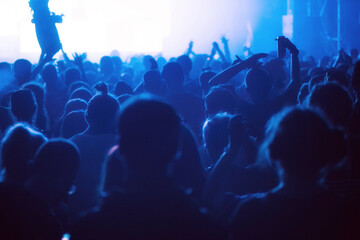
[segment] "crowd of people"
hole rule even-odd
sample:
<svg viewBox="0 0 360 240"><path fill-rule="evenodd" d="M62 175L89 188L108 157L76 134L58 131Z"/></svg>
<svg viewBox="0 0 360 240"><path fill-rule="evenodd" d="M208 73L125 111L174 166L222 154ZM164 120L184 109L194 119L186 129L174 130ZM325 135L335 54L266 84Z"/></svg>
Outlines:
<svg viewBox="0 0 360 240"><path fill-rule="evenodd" d="M44 55L35 66L25 59L19 59L12 63L0 62L0 134L1 140L0 239L91 239L344 239L360 239L360 64L357 50L341 51L335 56L327 56L317 59L301 51L286 37L281 44L289 52L281 59L276 52L251 54L245 59L237 58L233 61L226 38L222 38L223 51L216 41L210 54L197 54L192 51L192 42L184 55L167 60L160 56L136 56L125 62L118 56L103 56L99 64L86 59L86 54L74 54L71 60L65 53L62 61Z"/></svg>

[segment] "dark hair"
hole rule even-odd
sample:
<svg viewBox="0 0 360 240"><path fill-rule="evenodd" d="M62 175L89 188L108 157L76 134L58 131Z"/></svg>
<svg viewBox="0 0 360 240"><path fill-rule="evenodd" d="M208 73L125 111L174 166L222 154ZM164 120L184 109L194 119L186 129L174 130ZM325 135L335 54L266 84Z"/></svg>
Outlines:
<svg viewBox="0 0 360 240"><path fill-rule="evenodd" d="M313 176L319 172L319 170L328 164L334 164L340 161L346 155L346 145L344 135L337 130L333 130L328 123L325 118L314 109L306 109L298 107L295 107L286 109L272 117L268 124L266 137L261 150L267 150L268 155L271 159L279 162L286 173L307 176Z"/></svg>
<svg viewBox="0 0 360 240"><path fill-rule="evenodd" d="M130 165L135 165L140 167L159 168L163 169L174 157L178 147L180 132L180 120L173 108L169 105L161 101L148 96L141 96L127 103L120 115L118 132L120 136L120 151L127 159Z"/></svg>
<svg viewBox="0 0 360 240"><path fill-rule="evenodd" d="M106 84L102 82L96 84L94 88L99 91L100 91L100 94L97 94L91 98L88 104L87 111L86 110L87 117L96 122L99 124L105 124L109 122L109 120L113 121L115 118L118 112L119 108L119 104L117 100L112 96L108 94L108 89Z"/></svg>
<svg viewBox="0 0 360 240"><path fill-rule="evenodd" d="M11 110L14 115L19 121L23 121L31 123L33 122L34 115L37 109L36 102L32 92L30 90L26 89L22 89L16 91L11 94Z"/></svg>

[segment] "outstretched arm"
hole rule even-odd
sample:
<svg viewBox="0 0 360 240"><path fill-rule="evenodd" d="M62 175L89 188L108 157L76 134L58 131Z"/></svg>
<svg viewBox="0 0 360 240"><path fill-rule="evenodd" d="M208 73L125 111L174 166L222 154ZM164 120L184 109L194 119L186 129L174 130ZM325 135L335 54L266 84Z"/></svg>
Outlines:
<svg viewBox="0 0 360 240"><path fill-rule="evenodd" d="M211 79L210 78L209 85L210 87L226 83L243 70L253 67L257 62L258 60L267 56L269 56L268 55L264 53L259 53L261 54L256 54L249 58L244 61L239 61L228 68L222 71L216 75Z"/></svg>

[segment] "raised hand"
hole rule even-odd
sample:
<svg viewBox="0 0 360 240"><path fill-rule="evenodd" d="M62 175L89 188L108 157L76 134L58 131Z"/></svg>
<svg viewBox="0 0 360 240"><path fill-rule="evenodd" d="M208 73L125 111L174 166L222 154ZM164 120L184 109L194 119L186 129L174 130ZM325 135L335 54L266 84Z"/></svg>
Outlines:
<svg viewBox="0 0 360 240"><path fill-rule="evenodd" d="M222 35L221 38L221 40L224 45L228 44L229 40L230 39L227 39L225 35Z"/></svg>
<svg viewBox="0 0 360 240"><path fill-rule="evenodd" d="M82 68L83 64L83 60L82 55L79 55L81 54L75 52L75 53L72 54L74 60L74 64L80 68Z"/></svg>

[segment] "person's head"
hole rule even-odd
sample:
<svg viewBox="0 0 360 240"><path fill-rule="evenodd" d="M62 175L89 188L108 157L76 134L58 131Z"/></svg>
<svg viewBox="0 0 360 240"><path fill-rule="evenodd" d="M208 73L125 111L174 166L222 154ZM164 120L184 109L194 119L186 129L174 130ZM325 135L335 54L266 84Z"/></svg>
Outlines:
<svg viewBox="0 0 360 240"><path fill-rule="evenodd" d="M134 172L138 171L147 174L162 175L166 174L166 169L170 161L174 159L178 148L180 133L180 120L174 109L169 105L163 102L150 97L140 97L128 102L120 114L118 128L120 153L125 156L129 170Z"/></svg>
<svg viewBox="0 0 360 240"><path fill-rule="evenodd" d="M163 79L164 79L170 91L174 92L181 91L183 88L184 77L184 73L182 68L180 64L175 62L170 62L165 65L161 74Z"/></svg>
<svg viewBox="0 0 360 240"><path fill-rule="evenodd" d="M119 104L117 100L113 96L109 95L107 87L105 83L98 83L95 87L100 93L91 98L88 105L86 112L86 119L92 131L100 133L114 133L116 126L116 117L119 110Z"/></svg>
<svg viewBox="0 0 360 240"><path fill-rule="evenodd" d="M43 80L46 84L46 86L48 86L52 87L56 86L56 85L58 78L58 73L56 67L52 64L48 63L43 67L41 75Z"/></svg>
<svg viewBox="0 0 360 240"><path fill-rule="evenodd" d="M73 83L77 81L81 81L82 80L81 73L77 67L69 67L65 72L65 82L67 86L69 86Z"/></svg>
<svg viewBox="0 0 360 240"><path fill-rule="evenodd" d="M34 119L34 116L36 112L37 108L35 99L32 92L30 90L26 89L21 89L23 90L18 90L12 93L11 98L11 111L18 121L28 122L28 123L32 124Z"/></svg>
<svg viewBox="0 0 360 240"><path fill-rule="evenodd" d="M281 89L285 87L286 83L285 81L287 77L286 74L284 66L285 66L284 62L282 59L278 58L271 60L264 65L264 67L272 76L274 80L274 87L277 89Z"/></svg>
<svg viewBox="0 0 360 240"><path fill-rule="evenodd" d="M73 111L65 115L62 122L60 131L60 135L62 138L69 139L73 136L80 133L84 132L88 127L88 124L85 118L85 112L80 110L81 111Z"/></svg>
<svg viewBox="0 0 360 240"><path fill-rule="evenodd" d="M266 137L263 144L262 149L266 151L271 160L279 162L287 177L300 180L303 179L317 180L319 172L323 167L337 163L345 156L346 150L346 146L343 134L340 131L332 129L323 116L313 109L306 109L298 107L295 107L286 109L272 117L268 123Z"/></svg>
<svg viewBox="0 0 360 240"><path fill-rule="evenodd" d="M228 145L229 136L228 131L229 122L232 116L228 113L219 113L206 120L203 126L203 139L205 146L207 152L212 162L215 163L219 158L223 152L225 147Z"/></svg>
<svg viewBox="0 0 360 240"><path fill-rule="evenodd" d="M69 141L61 139L53 139L41 145L36 154L35 157L31 175L27 184L28 189L35 195L46 202L51 207L55 206L65 199L74 182L79 166L79 160L80 156L77 147Z"/></svg>
<svg viewBox="0 0 360 240"><path fill-rule="evenodd" d="M38 110L43 108L44 106L44 93L45 95L44 87L39 84L35 82L30 82L23 85L23 89L26 89L31 90L35 98L37 104Z"/></svg>
<svg viewBox="0 0 360 240"><path fill-rule="evenodd" d="M337 69L331 68L333 69L329 69L327 73L327 78L329 82L334 82L339 84L346 88L350 85L349 84L346 74L346 71L348 70L343 70Z"/></svg>
<svg viewBox="0 0 360 240"><path fill-rule="evenodd" d="M326 75L321 74L317 74L317 75L312 76L309 81L308 87L308 91L311 92L314 87L319 84L324 83L325 80L324 79Z"/></svg>
<svg viewBox="0 0 360 240"><path fill-rule="evenodd" d="M73 111L84 110L84 111L86 110L88 105L86 101L82 99L78 98L77 98L69 100L66 104L65 107L64 115L65 115Z"/></svg>
<svg viewBox="0 0 360 240"><path fill-rule="evenodd" d="M320 108L333 125L339 127L347 128L347 126L351 117L353 109L353 103L350 95L348 91L343 87L338 84L334 83L328 83L324 84L320 84L314 87L312 91L309 96L308 103L310 106Z"/></svg>
<svg viewBox="0 0 360 240"><path fill-rule="evenodd" d="M3 71L10 73L12 68L11 69L11 64L7 62L0 62L0 72Z"/></svg>
<svg viewBox="0 0 360 240"><path fill-rule="evenodd" d="M20 86L26 82L30 81L32 72L32 65L28 60L24 59L19 59L15 61L13 71L14 69L14 73L15 79L16 79L19 86Z"/></svg>
<svg viewBox="0 0 360 240"><path fill-rule="evenodd" d="M156 70L152 70L145 72L145 73L143 77L144 83L144 87L145 91L150 92L148 93L159 95L163 94L163 81L162 81L160 72Z"/></svg>
<svg viewBox="0 0 360 240"><path fill-rule="evenodd" d="M205 71L201 73L200 78L200 85L203 91L203 93L205 96L208 92L210 88L209 83L210 79L212 79L216 74L215 72L211 71Z"/></svg>
<svg viewBox="0 0 360 240"><path fill-rule="evenodd" d="M187 55L183 55L179 56L176 60L176 62L180 64L182 68L185 75L189 75L192 69L192 62L189 56Z"/></svg>
<svg viewBox="0 0 360 240"><path fill-rule="evenodd" d="M157 69L157 63L155 59L150 55L145 55L142 60L143 65L145 69L145 71L147 71L153 69Z"/></svg>
<svg viewBox="0 0 360 240"><path fill-rule="evenodd" d="M133 94L133 90L126 82L122 81L118 81L116 84L115 89L115 96L119 96L124 94L128 94L132 95Z"/></svg>
<svg viewBox="0 0 360 240"><path fill-rule="evenodd" d="M273 81L270 74L264 69L256 67L249 70L246 75L245 79L246 89L253 102L256 104L259 103L263 103L268 99L271 89L272 89Z"/></svg>
<svg viewBox="0 0 360 240"><path fill-rule="evenodd" d="M92 98L92 94L89 89L82 87L81 87L77 89L72 92L69 99L70 100L79 98L85 100L83 101L90 102L88 101Z"/></svg>
<svg viewBox="0 0 360 240"><path fill-rule="evenodd" d="M236 110L236 98L233 93L229 90L220 86L216 87L214 87L210 89L209 93L206 95L205 99L206 115L211 116L212 116L220 112L227 112L231 114L235 114Z"/></svg>
<svg viewBox="0 0 360 240"><path fill-rule="evenodd" d="M109 56L103 56L100 61L100 71L103 75L108 76L112 75L114 71L114 66L112 58Z"/></svg>
<svg viewBox="0 0 360 240"><path fill-rule="evenodd" d="M4 172L4 177L3 181L14 184L22 185L27 179L29 175L29 168L40 145L47 141L46 137L32 129L28 126L21 123L17 123L8 130L2 141L1 148L1 168Z"/></svg>

